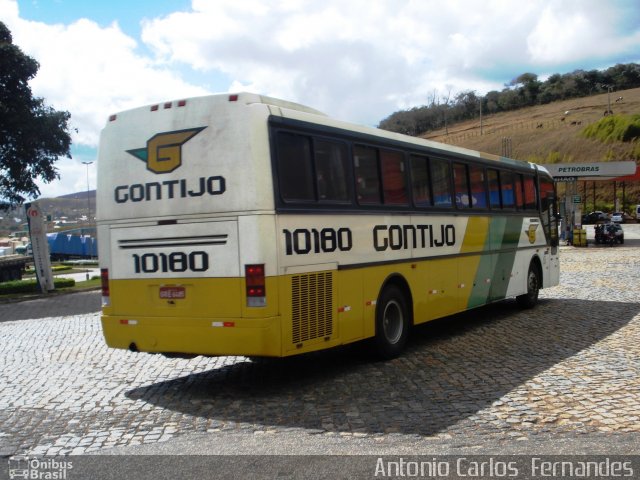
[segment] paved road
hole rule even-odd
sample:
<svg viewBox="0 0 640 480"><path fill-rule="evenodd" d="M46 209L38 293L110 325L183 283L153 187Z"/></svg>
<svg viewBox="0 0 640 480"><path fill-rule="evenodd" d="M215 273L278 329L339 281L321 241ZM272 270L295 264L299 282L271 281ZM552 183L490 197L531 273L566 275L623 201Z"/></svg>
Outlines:
<svg viewBox="0 0 640 480"><path fill-rule="evenodd" d="M99 291L0 305L0 454L168 453L343 454L530 453L571 453L640 454L640 248L631 240L623 246L580 249L563 247L562 285L544 291L538 308L521 312L511 300L417 328L405 356L389 362L372 362L356 348L344 348L294 359L253 362L242 357L196 358L190 361L109 349L103 343L99 322Z"/></svg>
<svg viewBox="0 0 640 480"><path fill-rule="evenodd" d="M0 322L6 322L15 320L36 319L47 317L66 317L97 312L100 310L101 300L101 295L100 291L93 290L93 291L74 293L75 294L53 294L47 297L43 297L33 300L16 302L0 303Z"/></svg>

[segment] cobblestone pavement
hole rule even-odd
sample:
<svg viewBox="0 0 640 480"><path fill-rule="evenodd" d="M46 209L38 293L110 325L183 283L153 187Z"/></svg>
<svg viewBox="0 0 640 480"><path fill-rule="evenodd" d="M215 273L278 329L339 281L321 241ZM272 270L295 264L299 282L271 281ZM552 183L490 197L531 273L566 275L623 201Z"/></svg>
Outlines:
<svg viewBox="0 0 640 480"><path fill-rule="evenodd" d="M0 398L0 454L74 454L179 439L196 432L232 436L243 433L268 439L290 431L358 440L399 435L421 439L463 439L470 436L507 441L524 441L548 434L599 436L615 433L638 434L640 428L640 241L628 241L624 246L577 249L563 246L561 286L543 291L538 308L521 312L512 300L416 328L405 355L390 362L372 362L356 348L343 348L293 359L256 361L227 357L186 360L108 349L103 342L98 313L56 313L67 304L98 301L98 292L51 298L45 301L0 305ZM11 321L28 315L34 319Z"/></svg>

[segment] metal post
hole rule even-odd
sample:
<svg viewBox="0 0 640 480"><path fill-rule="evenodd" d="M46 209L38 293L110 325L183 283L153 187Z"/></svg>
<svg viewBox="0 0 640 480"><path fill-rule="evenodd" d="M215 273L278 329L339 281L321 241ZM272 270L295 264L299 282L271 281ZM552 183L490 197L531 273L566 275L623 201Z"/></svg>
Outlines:
<svg viewBox="0 0 640 480"><path fill-rule="evenodd" d="M480 97L480 134L482 137L483 133L483 125L482 108L482 97Z"/></svg>
<svg viewBox="0 0 640 480"><path fill-rule="evenodd" d="M90 201L89 190L90 192L89 185L89 165L93 164L93 162L82 162L82 164L86 165L87 175L87 223L90 223Z"/></svg>

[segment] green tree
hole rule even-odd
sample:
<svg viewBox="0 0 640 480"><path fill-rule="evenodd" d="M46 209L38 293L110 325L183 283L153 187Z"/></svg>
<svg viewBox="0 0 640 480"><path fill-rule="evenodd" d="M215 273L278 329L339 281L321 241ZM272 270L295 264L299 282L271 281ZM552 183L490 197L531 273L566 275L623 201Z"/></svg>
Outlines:
<svg viewBox="0 0 640 480"><path fill-rule="evenodd" d="M518 92L521 98L521 105L533 105L537 103L537 98L543 84L538 79L537 75L533 73L524 73L519 76L510 83L514 86L520 85Z"/></svg>
<svg viewBox="0 0 640 480"><path fill-rule="evenodd" d="M43 99L33 97L28 81L35 77L39 67L37 61L25 54L13 43L11 33L4 23L0 22L0 208L6 208L23 202L26 197L36 198L40 192L35 180L41 180L47 183L59 177L57 170L54 165L58 158L64 156L70 159L70 147L71 141L68 124L70 117L69 112L60 112L46 105Z"/></svg>

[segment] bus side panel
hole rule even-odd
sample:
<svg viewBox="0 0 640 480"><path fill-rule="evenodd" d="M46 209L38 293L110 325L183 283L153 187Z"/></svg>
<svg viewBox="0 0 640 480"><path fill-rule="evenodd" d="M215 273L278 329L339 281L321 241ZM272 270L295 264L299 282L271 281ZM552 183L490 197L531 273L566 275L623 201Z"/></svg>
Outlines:
<svg viewBox="0 0 640 480"><path fill-rule="evenodd" d="M347 270L339 271L338 294L338 308L342 310L338 314L339 321L338 326L341 342L346 343L365 338L365 325L370 325L374 322L375 312L375 302L368 301L363 298L363 270L357 269ZM369 336L372 335L369 328Z"/></svg>
<svg viewBox="0 0 640 480"><path fill-rule="evenodd" d="M460 253L467 256L461 256L458 266L459 310L465 310L473 306L485 304L488 297L489 283L484 280L491 277L490 273L487 268L491 269L491 256L484 253L487 247L487 243L490 221L489 217L471 217L468 222L463 244Z"/></svg>

